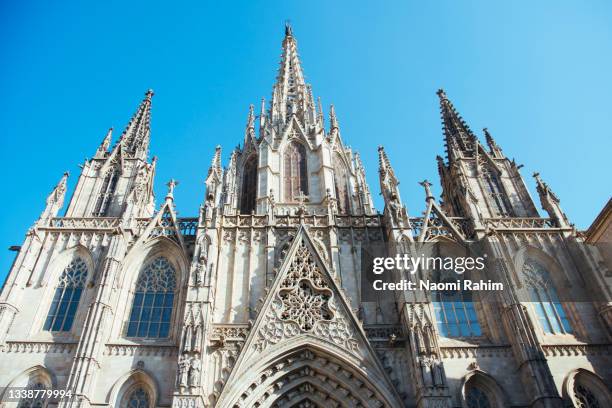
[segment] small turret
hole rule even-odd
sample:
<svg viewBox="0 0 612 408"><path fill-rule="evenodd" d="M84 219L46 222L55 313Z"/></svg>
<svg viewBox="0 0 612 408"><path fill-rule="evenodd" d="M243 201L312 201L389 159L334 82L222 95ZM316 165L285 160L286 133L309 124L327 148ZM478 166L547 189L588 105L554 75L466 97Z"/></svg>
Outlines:
<svg viewBox="0 0 612 408"><path fill-rule="evenodd" d="M569 228L572 226L569 221L566 215L561 208L559 199L545 182L541 179L540 174L536 172L533 175L536 181L536 187L541 203L542 207L548 214L551 219L555 221L560 228Z"/></svg>
<svg viewBox="0 0 612 408"><path fill-rule="evenodd" d="M113 129L111 126L107 132L106 136L105 136L97 150L95 156L95 158L104 158L107 152L112 140L112 135Z"/></svg>
<svg viewBox="0 0 612 408"><path fill-rule="evenodd" d="M38 220L37 224L41 225L45 224L52 218L57 216L58 211L62 208L64 203L65 195L67 188L67 180L69 176L69 172L65 172L60 180L48 196L46 200L46 206Z"/></svg>

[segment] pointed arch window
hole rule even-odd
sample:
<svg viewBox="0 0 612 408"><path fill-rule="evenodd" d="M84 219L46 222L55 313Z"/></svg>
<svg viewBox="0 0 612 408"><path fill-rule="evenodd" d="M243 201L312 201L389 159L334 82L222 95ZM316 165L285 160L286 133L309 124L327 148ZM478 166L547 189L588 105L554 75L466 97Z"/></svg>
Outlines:
<svg viewBox="0 0 612 408"><path fill-rule="evenodd" d="M133 389L130 393L125 400L124 408L150 408L151 404L151 399L148 392L142 387L138 387Z"/></svg>
<svg viewBox="0 0 612 408"><path fill-rule="evenodd" d="M240 211L241 214L250 214L255 210L256 206L257 184L257 156L253 155L246 162L244 166L242 180Z"/></svg>
<svg viewBox="0 0 612 408"><path fill-rule="evenodd" d="M460 290L455 291L437 291L433 292L433 307L438 329L441 336L446 337L475 337L483 335L481 329L476 311L474 302L472 300L471 293ZM456 282L456 278L448 277L442 277L438 282Z"/></svg>
<svg viewBox="0 0 612 408"><path fill-rule="evenodd" d="M488 196L489 196L491 205L494 212L494 216L501 217L508 217L513 215L512 207L504 190L499 176L496 171L492 171L485 162L481 166L483 176L485 184L485 189Z"/></svg>
<svg viewBox="0 0 612 408"><path fill-rule="evenodd" d="M338 208L338 212L341 214L350 214L350 204L348 184L348 175L342 159L337 152L334 156L333 168L334 170L334 184Z"/></svg>
<svg viewBox="0 0 612 408"><path fill-rule="evenodd" d="M44 397L44 391L50 390L50 384L46 384L44 380L40 376L35 374L30 377L24 391L25 396L19 399L17 406L17 408L43 408L47 405L46 402L47 401Z"/></svg>
<svg viewBox="0 0 612 408"><path fill-rule="evenodd" d="M43 327L44 331L70 331L73 323L80 299L87 277L88 270L85 262L80 258L75 258L63 271L59 279L49 311Z"/></svg>
<svg viewBox="0 0 612 408"><path fill-rule="evenodd" d="M94 211L94 216L102 217L107 215L112 199L114 195L118 180L119 176L119 171L115 168L109 169L104 178L98 197Z"/></svg>
<svg viewBox="0 0 612 408"><path fill-rule="evenodd" d="M537 317L544 332L548 334L564 334L572 332L570 324L553 284L549 272L538 262L529 258L525 263L523 267L523 273L526 281L526 285L529 292L530 298L535 309Z"/></svg>
<svg viewBox="0 0 612 408"><path fill-rule="evenodd" d="M307 160L306 150L303 144L293 141L285 149L283 156L284 166L284 190L285 200L292 203L302 193L308 195Z"/></svg>
<svg viewBox="0 0 612 408"><path fill-rule="evenodd" d="M486 392L479 387L475 386L470 386L466 392L466 404L468 408L491 408L493 407L488 396Z"/></svg>
<svg viewBox="0 0 612 408"><path fill-rule="evenodd" d="M166 257L161 256L156 258L144 267L139 276L136 285L133 302L127 329L127 337L150 338L165 338L169 335L176 285L176 272Z"/></svg>

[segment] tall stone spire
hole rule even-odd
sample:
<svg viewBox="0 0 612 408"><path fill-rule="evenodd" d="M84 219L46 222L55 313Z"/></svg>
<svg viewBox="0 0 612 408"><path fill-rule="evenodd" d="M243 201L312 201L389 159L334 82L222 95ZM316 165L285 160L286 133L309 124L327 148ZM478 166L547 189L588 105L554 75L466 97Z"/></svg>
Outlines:
<svg viewBox="0 0 612 408"><path fill-rule="evenodd" d="M285 122L290 118L292 114L295 114L304 121L316 117L315 106L305 81L297 49L297 41L293 35L292 27L288 24L285 25L285 35L282 45L282 53L279 71L273 90L273 95L271 105L271 114L273 123ZM310 112L312 115L305 115Z"/></svg>
<svg viewBox="0 0 612 408"><path fill-rule="evenodd" d="M119 141L124 154L128 154L129 156L146 160L148 154L148 150L150 139L150 127L151 105L153 92L150 88L145 94L145 97L134 114L123 133Z"/></svg>
<svg viewBox="0 0 612 408"><path fill-rule="evenodd" d="M454 107L442 88L437 91L440 101L441 116L445 137L448 161L452 161L457 157L470 157L474 154L476 137Z"/></svg>

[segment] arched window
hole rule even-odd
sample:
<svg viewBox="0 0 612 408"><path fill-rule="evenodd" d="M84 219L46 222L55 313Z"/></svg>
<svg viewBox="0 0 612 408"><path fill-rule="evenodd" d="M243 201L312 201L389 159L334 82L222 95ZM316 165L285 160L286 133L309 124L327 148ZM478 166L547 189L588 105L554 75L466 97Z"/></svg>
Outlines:
<svg viewBox="0 0 612 408"><path fill-rule="evenodd" d="M466 337L481 336L482 332L480 326L474 306L474 302L464 299L465 295L461 292L448 293L439 291L434 294L435 301L433 303L438 329L441 335L445 337Z"/></svg>
<svg viewBox="0 0 612 408"><path fill-rule="evenodd" d="M539 263L533 260L527 260L523 267L523 272L528 290L541 326L545 333L550 334L558 334L571 333L572 330L562 305L558 298L556 291L552 283L551 278L547 270Z"/></svg>
<svg viewBox="0 0 612 408"><path fill-rule="evenodd" d="M291 142L285 149L283 156L284 164L284 190L285 200L289 202L295 201L302 193L308 195L307 164L306 150L303 144L296 142Z"/></svg>
<svg viewBox="0 0 612 408"><path fill-rule="evenodd" d="M566 389L564 394L568 396L572 403L571 406L578 408L600 408L612 406L612 395L606 384L601 378L586 370L579 369L572 373L565 383Z"/></svg>
<svg viewBox="0 0 612 408"><path fill-rule="evenodd" d="M512 208L503 188L499 176L495 170L490 169L486 163L481 164L481 171L483 176L486 192L490 199L490 203L495 217L508 217L513 215Z"/></svg>
<svg viewBox="0 0 612 408"><path fill-rule="evenodd" d="M176 272L166 257L158 257L151 262L141 271L136 285L132 308L128 324L127 337L152 338L161 338L168 337L169 332L176 286Z"/></svg>
<svg viewBox="0 0 612 408"><path fill-rule="evenodd" d="M576 402L576 408L602 408L595 394L586 386L578 382L574 383L574 395Z"/></svg>
<svg viewBox="0 0 612 408"><path fill-rule="evenodd" d="M145 389L141 387L137 387L131 391L125 400L124 408L149 408L151 404L150 403L151 398L148 393Z"/></svg>
<svg viewBox="0 0 612 408"><path fill-rule="evenodd" d="M466 397L465 395L466 403L468 408L491 408L493 407L488 396L486 392L480 388L476 386L469 386L466 391Z"/></svg>
<svg viewBox="0 0 612 408"><path fill-rule="evenodd" d="M240 213L245 214L250 214L255 210L256 204L257 182L257 156L253 155L247 161L244 166L242 180L242 187L240 209Z"/></svg>
<svg viewBox="0 0 612 408"><path fill-rule="evenodd" d="M106 216L116 188L119 176L118 170L114 168L110 168L106 174L101 187L96 204L94 211L94 216Z"/></svg>
<svg viewBox="0 0 612 408"><path fill-rule="evenodd" d="M437 291L433 292L433 305L438 329L440 334L445 337L466 337L481 336L482 334L471 293L461 290ZM457 275L453 271L448 272L456 276L442 276L436 280L439 282L452 283L457 281Z"/></svg>
<svg viewBox="0 0 612 408"><path fill-rule="evenodd" d="M83 259L75 257L63 271L59 279L54 295L43 329L47 331L68 331L71 329L81 296L87 277L87 267Z"/></svg>
<svg viewBox="0 0 612 408"><path fill-rule="evenodd" d="M333 164L334 174L334 180L338 211L341 214L350 214L350 206L348 184L348 179L347 172L341 157L336 152Z"/></svg>
<svg viewBox="0 0 612 408"><path fill-rule="evenodd" d="M17 408L42 408L46 405L45 403L46 399L43 392L50 388L42 382L33 380L35 381L29 381L25 389L25 397L20 399Z"/></svg>

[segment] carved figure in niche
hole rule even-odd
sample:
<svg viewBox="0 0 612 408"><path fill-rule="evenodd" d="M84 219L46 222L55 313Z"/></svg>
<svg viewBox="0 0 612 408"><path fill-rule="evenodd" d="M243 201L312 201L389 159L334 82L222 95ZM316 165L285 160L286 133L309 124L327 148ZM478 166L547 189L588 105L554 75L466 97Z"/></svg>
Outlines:
<svg viewBox="0 0 612 408"><path fill-rule="evenodd" d="M194 358L191 362L191 366L189 370L189 376L188 378L190 387L197 387L199 386L200 378L201 362L199 358Z"/></svg>
<svg viewBox="0 0 612 408"><path fill-rule="evenodd" d="M206 257L204 253L205 251L203 246L202 252L199 257L197 266L196 267L194 279L195 283L195 285L199 287L203 286L205 277L206 269Z"/></svg>
<svg viewBox="0 0 612 408"><path fill-rule="evenodd" d="M212 194L209 194L205 202L204 207L204 213L205 219L212 219L212 215L214 206L214 198Z"/></svg>
<svg viewBox="0 0 612 408"><path fill-rule="evenodd" d="M189 357L186 355L182 355L178 362L179 374L179 386L182 387L186 387L188 383L189 374L189 370L191 365Z"/></svg>

